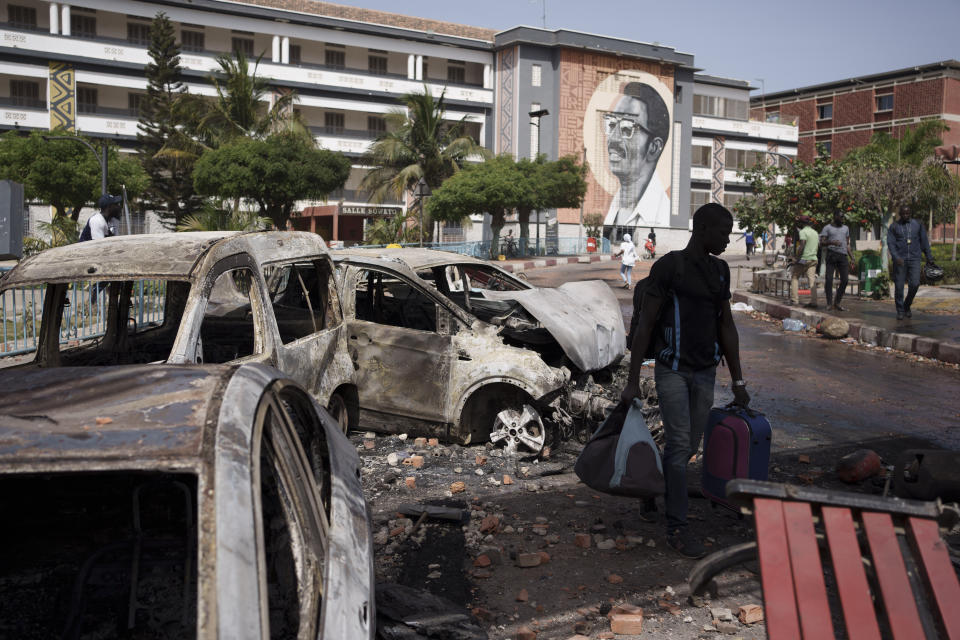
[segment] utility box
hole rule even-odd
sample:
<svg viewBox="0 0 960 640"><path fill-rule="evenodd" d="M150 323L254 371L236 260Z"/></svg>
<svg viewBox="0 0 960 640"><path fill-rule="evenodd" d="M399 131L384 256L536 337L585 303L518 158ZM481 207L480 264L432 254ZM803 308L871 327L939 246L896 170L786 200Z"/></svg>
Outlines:
<svg viewBox="0 0 960 640"><path fill-rule="evenodd" d="M8 180L2 180L0 184L0 260L18 259L22 256L24 224L24 189L22 184Z"/></svg>

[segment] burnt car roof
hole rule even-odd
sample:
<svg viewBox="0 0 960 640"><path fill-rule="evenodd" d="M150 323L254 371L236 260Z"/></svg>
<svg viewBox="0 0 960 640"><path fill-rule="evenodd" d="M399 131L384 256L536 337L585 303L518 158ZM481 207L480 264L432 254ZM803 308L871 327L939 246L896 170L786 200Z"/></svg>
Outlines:
<svg viewBox="0 0 960 640"><path fill-rule="evenodd" d="M121 462L127 467L155 466L200 467L204 428L211 410L218 410L220 396L235 367L226 366L176 366L136 365L128 366L35 369L0 372L0 388L5 389L0 399L0 467L76 468Z"/></svg>
<svg viewBox="0 0 960 640"><path fill-rule="evenodd" d="M357 259L378 259L402 262L414 270L447 264L480 264L489 266L489 262L469 256L452 252L429 249L413 248L350 248L348 249L338 249L331 252L334 259L342 258Z"/></svg>
<svg viewBox="0 0 960 640"><path fill-rule="evenodd" d="M47 282L64 282L84 279L155 278L190 279L199 261L212 250L216 249L224 254L246 251L262 262L315 254L329 255L326 245L319 235L306 232L275 231L271 232L187 232L118 236L52 248L23 260L0 280L2 287Z"/></svg>

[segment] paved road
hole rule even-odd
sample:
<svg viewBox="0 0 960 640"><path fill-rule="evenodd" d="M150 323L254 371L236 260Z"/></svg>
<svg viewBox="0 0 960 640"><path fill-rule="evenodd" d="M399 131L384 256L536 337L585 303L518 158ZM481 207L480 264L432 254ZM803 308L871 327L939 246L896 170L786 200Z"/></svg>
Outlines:
<svg viewBox="0 0 960 640"><path fill-rule="evenodd" d="M741 356L755 407L764 411L782 435L781 447L827 446L848 449L855 443L876 442L877 448L894 451L901 447L922 445L926 440L933 446L960 450L960 371L952 367L917 361L888 352L781 331L778 325L754 319L746 314L736 314L741 340ZM619 262L571 265L528 271L529 282L541 286L555 286L567 281L601 279L613 286L628 325L632 311L631 292L617 287ZM718 374L717 403L732 398L727 389L728 376L724 368ZM642 263L633 275L643 277L649 269L649 263Z"/></svg>

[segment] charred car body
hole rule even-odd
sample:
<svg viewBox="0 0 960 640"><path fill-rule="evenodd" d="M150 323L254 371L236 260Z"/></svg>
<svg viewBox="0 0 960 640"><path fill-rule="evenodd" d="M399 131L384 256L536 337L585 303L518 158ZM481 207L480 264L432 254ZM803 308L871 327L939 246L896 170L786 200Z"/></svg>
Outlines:
<svg viewBox="0 0 960 640"><path fill-rule="evenodd" d="M154 638L373 638L373 559L368 516L359 481L359 459L354 448L315 398L274 369L257 363L238 366L139 366L39 369L0 372L0 509L3 513L0 636L23 638L149 637Z"/></svg>
<svg viewBox="0 0 960 640"><path fill-rule="evenodd" d="M464 443L491 440L538 453L546 436L545 422L561 430L572 423L569 400L571 372L597 371L617 363L625 351L624 329L615 297L604 283L584 283L584 287L566 285L555 290L537 289L485 263L437 251L403 250L351 250L334 252L348 332L348 349L357 369L362 423L388 431L422 431ZM471 284L483 277L490 288L480 290Z"/></svg>
<svg viewBox="0 0 960 640"><path fill-rule="evenodd" d="M345 331L330 256L322 239L313 233L269 232L240 233L212 232L122 236L50 249L22 261L0 280L0 296L35 319L20 326L25 338L33 337L36 349L17 358L6 358L0 366L41 367L114 365L163 362L175 364L255 362L273 365L301 384L324 405L344 428L357 425L358 408L353 366L346 353Z"/></svg>

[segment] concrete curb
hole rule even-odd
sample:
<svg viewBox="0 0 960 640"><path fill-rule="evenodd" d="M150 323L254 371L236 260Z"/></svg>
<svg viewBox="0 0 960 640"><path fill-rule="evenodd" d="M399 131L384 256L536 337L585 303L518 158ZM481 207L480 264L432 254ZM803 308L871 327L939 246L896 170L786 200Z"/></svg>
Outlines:
<svg viewBox="0 0 960 640"><path fill-rule="evenodd" d="M871 325L865 324L856 319L841 318L849 323L849 336L865 344L885 347L951 363L960 364L960 344L943 341L908 333L893 332ZM793 318L801 321L812 327L816 327L824 318L835 317L818 311L791 307L761 295L738 291L732 294L733 302L745 302L758 311L766 313L778 319Z"/></svg>
<svg viewBox="0 0 960 640"><path fill-rule="evenodd" d="M543 258L520 262L508 262L490 261L490 262L506 271L513 273L530 270L568 264L583 263L607 262L612 260L612 256L607 254L590 254L586 255L554 258Z"/></svg>

